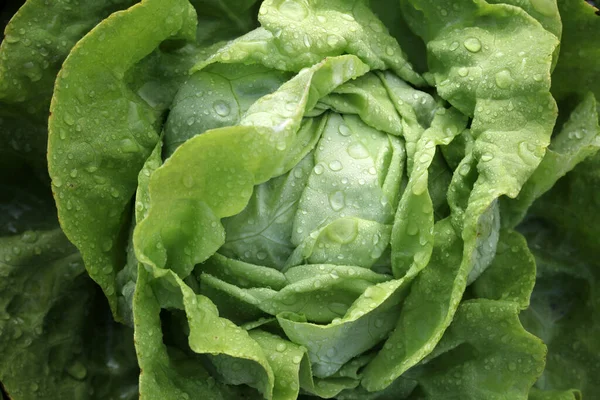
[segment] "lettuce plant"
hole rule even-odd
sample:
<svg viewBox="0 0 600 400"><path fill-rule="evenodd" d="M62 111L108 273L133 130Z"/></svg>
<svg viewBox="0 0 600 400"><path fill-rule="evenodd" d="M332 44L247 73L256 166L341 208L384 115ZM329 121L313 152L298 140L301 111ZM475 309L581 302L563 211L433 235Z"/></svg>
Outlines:
<svg viewBox="0 0 600 400"><path fill-rule="evenodd" d="M593 5L581 0L457 0L447 3L430 0L225 0L29 0L11 3L1 17L7 22L0 50L0 194L0 380L6 399L147 399L503 399L562 400L600 397L600 355L599 250L600 130L598 112L600 48L593 38L600 34L600 20Z"/></svg>

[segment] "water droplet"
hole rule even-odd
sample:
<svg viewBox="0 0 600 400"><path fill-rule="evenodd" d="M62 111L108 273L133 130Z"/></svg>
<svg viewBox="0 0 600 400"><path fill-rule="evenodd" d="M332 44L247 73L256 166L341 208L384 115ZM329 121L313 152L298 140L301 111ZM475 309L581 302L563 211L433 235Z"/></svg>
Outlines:
<svg viewBox="0 0 600 400"><path fill-rule="evenodd" d="M72 178L76 178L78 176L78 172L77 169L73 169L72 171L71 169L70 175Z"/></svg>
<svg viewBox="0 0 600 400"><path fill-rule="evenodd" d="M338 37L334 35L329 35L326 40L328 45L332 47L335 47L339 42L340 41Z"/></svg>
<svg viewBox="0 0 600 400"><path fill-rule="evenodd" d="M340 191L332 192L329 196L329 202L331 207L335 212L339 211L345 207L345 198L344 193Z"/></svg>
<svg viewBox="0 0 600 400"><path fill-rule="evenodd" d="M230 114L231 110L228 104L221 100L217 100L213 105L213 108L216 113L220 116L222 117L226 117Z"/></svg>
<svg viewBox="0 0 600 400"><path fill-rule="evenodd" d="M336 357L337 351L334 347L330 348L326 351L326 356L330 358Z"/></svg>
<svg viewBox="0 0 600 400"><path fill-rule="evenodd" d="M22 241L26 243L33 243L37 241L38 237L38 233L34 231L27 231L23 233L22 237Z"/></svg>
<svg viewBox="0 0 600 400"><path fill-rule="evenodd" d="M119 197L119 193L117 189L115 188L111 188L110 193L112 197L117 198Z"/></svg>
<svg viewBox="0 0 600 400"><path fill-rule="evenodd" d="M513 80L512 76L509 70L505 69L504 69L495 74L495 80L496 84L499 88L504 89L509 88L512 84Z"/></svg>
<svg viewBox="0 0 600 400"><path fill-rule="evenodd" d="M17 36L10 35L6 35L4 41L5 39L5 42L13 44L14 43L16 43L20 41L20 38Z"/></svg>
<svg viewBox="0 0 600 400"><path fill-rule="evenodd" d="M341 124L338 129L338 130L341 135L346 137L351 135L352 132L348 126L344 124Z"/></svg>
<svg viewBox="0 0 600 400"><path fill-rule="evenodd" d="M456 41L455 41L450 44L449 48L451 51L455 51L459 46L459 43Z"/></svg>
<svg viewBox="0 0 600 400"><path fill-rule="evenodd" d="M68 113L65 113L63 117L64 121L66 124L71 126L74 125L75 121L73 117L73 116Z"/></svg>
<svg viewBox="0 0 600 400"><path fill-rule="evenodd" d="M66 372L74 378L78 380L84 380L87 375L87 370L85 366L79 361L77 361L72 364L66 369Z"/></svg>
<svg viewBox="0 0 600 400"><path fill-rule="evenodd" d="M266 259L267 258L267 254L266 252L261 250L256 253L256 257L261 261Z"/></svg>
<svg viewBox="0 0 600 400"><path fill-rule="evenodd" d="M419 158L419 162L425 164L429 163L432 159L431 155L427 153L423 153Z"/></svg>
<svg viewBox="0 0 600 400"><path fill-rule="evenodd" d="M458 72L459 76L464 77L466 77L469 73L469 72L468 68L464 67L462 67L458 69Z"/></svg>
<svg viewBox="0 0 600 400"><path fill-rule="evenodd" d="M383 27L382 27L380 22L376 20L374 20L369 23L369 27L375 32L379 33L383 32Z"/></svg>
<svg viewBox="0 0 600 400"><path fill-rule="evenodd" d="M327 230L327 234L330 239L341 244L346 244L351 242L357 237L358 233L358 224L356 220L347 218L348 219L340 219L328 226Z"/></svg>
<svg viewBox="0 0 600 400"><path fill-rule="evenodd" d="M61 187L63 183L62 182L61 178L57 176L53 178L52 182L55 187Z"/></svg>
<svg viewBox="0 0 600 400"><path fill-rule="evenodd" d="M476 38L473 37L466 39L463 44L466 49L471 52L475 53L480 51L481 49L481 42Z"/></svg>
<svg viewBox="0 0 600 400"><path fill-rule="evenodd" d="M292 358L292 362L295 364L299 364L302 360L302 356L295 356Z"/></svg>
<svg viewBox="0 0 600 400"><path fill-rule="evenodd" d="M360 143L352 143L347 149L348 154L353 158L356 159L364 159L369 157L369 153L367 149Z"/></svg>
<svg viewBox="0 0 600 400"><path fill-rule="evenodd" d="M280 343L276 346L276 350L279 352L283 352L287 349L287 345L284 343Z"/></svg>
<svg viewBox="0 0 600 400"><path fill-rule="evenodd" d="M489 161L493 160L494 156L492 153L486 152L481 157L481 161L485 162L489 162Z"/></svg>
<svg viewBox="0 0 600 400"><path fill-rule="evenodd" d="M194 183L194 179L193 178L191 175L185 175L183 179L183 185L187 188L189 189L193 187Z"/></svg>
<svg viewBox="0 0 600 400"><path fill-rule="evenodd" d="M411 219L409 219L406 230L408 235L413 236L415 236L419 231L419 229L418 224Z"/></svg>
<svg viewBox="0 0 600 400"><path fill-rule="evenodd" d="M343 166L340 161L336 160L332 161L328 164L328 165L331 170L336 172L342 170Z"/></svg>
<svg viewBox="0 0 600 400"><path fill-rule="evenodd" d="M393 56L395 52L393 48L391 46L387 46L389 47L386 47L386 54L390 56Z"/></svg>
<svg viewBox="0 0 600 400"><path fill-rule="evenodd" d="M120 141L120 148L123 153L134 153L138 152L139 148L136 142L128 138L126 138Z"/></svg>
<svg viewBox="0 0 600 400"><path fill-rule="evenodd" d="M317 16L317 19L320 23L325 24L327 22L327 18L321 15Z"/></svg>
<svg viewBox="0 0 600 400"><path fill-rule="evenodd" d="M415 182L414 182L411 189L413 194L418 196L422 194L427 188L427 181L423 179L419 179Z"/></svg>
<svg viewBox="0 0 600 400"><path fill-rule="evenodd" d="M106 252L110 251L113 245L112 240L106 240L102 245L102 250Z"/></svg>
<svg viewBox="0 0 600 400"><path fill-rule="evenodd" d="M316 175L320 175L324 172L324 168L322 164L316 164L313 170Z"/></svg>

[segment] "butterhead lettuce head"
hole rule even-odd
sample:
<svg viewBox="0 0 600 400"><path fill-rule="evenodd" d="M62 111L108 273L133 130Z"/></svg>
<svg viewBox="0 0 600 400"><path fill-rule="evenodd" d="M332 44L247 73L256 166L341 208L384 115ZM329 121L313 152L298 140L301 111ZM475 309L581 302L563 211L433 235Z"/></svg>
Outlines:
<svg viewBox="0 0 600 400"><path fill-rule="evenodd" d="M457 0L450 3L430 0L110 0L31 0L10 6L0 56L0 164L3 172L0 208L0 382L10 399L248 399L291 400L300 398L373 399L573 400L600 396L599 283L600 133L598 113L600 46L592 39L600 33L600 20L593 5L580 0Z"/></svg>

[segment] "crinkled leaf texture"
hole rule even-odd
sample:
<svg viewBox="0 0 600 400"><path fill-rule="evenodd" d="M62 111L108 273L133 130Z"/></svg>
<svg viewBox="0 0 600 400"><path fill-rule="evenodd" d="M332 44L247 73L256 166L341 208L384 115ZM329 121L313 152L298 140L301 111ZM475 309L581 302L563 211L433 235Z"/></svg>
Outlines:
<svg viewBox="0 0 600 400"><path fill-rule="evenodd" d="M38 175L46 175L43 159L48 128L48 170L62 231L56 226L54 205L25 182L1 207L7 226L0 231L1 297L0 351L9 362L0 362L0 378L9 394L55 398L107 398L140 394L141 399L283 399L310 398L367 399L576 399L597 394L598 338L595 253L598 243L599 128L595 69L598 47L581 37L598 33L593 9L574 0L459 0L449 4L426 0L317 0L144 0L132 6L127 1L71 2L29 0L11 21L0 49L0 118L2 167L19 172L29 164ZM82 260L90 277L100 286L115 317L128 328L97 316L102 333L87 339L88 310L104 309L82 267ZM93 350L113 340L124 344L120 367L112 370L118 345L108 343L106 353ZM134 336L140 381L131 362L132 345L120 337ZM34 386L22 382L40 375Z"/></svg>

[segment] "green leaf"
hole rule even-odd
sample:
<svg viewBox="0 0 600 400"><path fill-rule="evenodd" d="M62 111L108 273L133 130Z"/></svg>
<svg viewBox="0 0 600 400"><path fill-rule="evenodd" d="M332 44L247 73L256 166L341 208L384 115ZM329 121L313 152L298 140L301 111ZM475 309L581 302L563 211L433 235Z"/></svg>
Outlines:
<svg viewBox="0 0 600 400"><path fill-rule="evenodd" d="M548 391L540 390L534 387L530 391L528 399L531 400L581 400L582 398L581 394L578 390L556 391Z"/></svg>
<svg viewBox="0 0 600 400"><path fill-rule="evenodd" d="M578 164L587 158L597 153L600 148L600 127L596 101L592 93L588 93L584 100L574 109L559 134L553 137L550 145L541 163L524 186L518 196L513 200L505 199L503 210L503 224L507 226L515 226L521 221L534 201L554 186L558 180L570 171Z"/></svg>
<svg viewBox="0 0 600 400"><path fill-rule="evenodd" d="M7 394L13 399L58 398L88 399L92 394L95 399L136 399L138 369L131 339L133 331L114 323L104 297L86 274L81 257L59 228L49 191L28 174L18 174L13 177L19 184L3 184L0 197L2 216L0 238L0 352L2 358L0 365L0 379Z"/></svg>
<svg viewBox="0 0 600 400"><path fill-rule="evenodd" d="M39 175L45 175L47 131L47 119L56 76L63 62L76 42L97 24L113 12L133 4L133 0L82 0L74 8L69 0L60 0L49 3L42 0L27 0L12 18L5 30L5 37L0 46L0 153L3 159L12 154L34 166Z"/></svg>
<svg viewBox="0 0 600 400"><path fill-rule="evenodd" d="M461 162L464 175L456 174L449 192L453 195L451 221L461 233L461 238L455 238L446 223L440 230L444 261L436 262L435 247L430 264L434 266L439 263L449 267L442 273L450 275L441 278L437 268L426 268L418 277L401 313L398 327L387 341L397 350L388 354L381 353L367 366L362 384L369 390L382 389L426 355L440 339L443 332L450 323L467 284L483 271L494 254L486 249L488 242L493 244L497 229L497 198L503 195L516 197L522 186L537 167L549 142L556 115L556 106L549 92L552 55L558 43L557 38L546 30L521 9L501 4L490 5L482 1L457 3L443 13L438 13L434 2L426 0L410 0L404 10L408 23L427 43L429 63L439 94L462 112L473 117L471 132L474 138L473 153ZM522 59L535 56L536 64L525 69ZM405 333L419 330L419 339ZM458 246L462 247L462 256L456 259ZM521 40L525 34L532 42ZM477 168L477 176L473 175L473 165ZM435 293L433 300L429 293Z"/></svg>
<svg viewBox="0 0 600 400"><path fill-rule="evenodd" d="M259 65L251 65L247 66L236 64L229 65L215 64L190 76L185 83L181 85L170 107L170 111L165 126L165 144L167 156L172 154L177 147L195 135L203 133L208 130L228 126L237 125L244 114L254 102L265 95L273 92L283 84L289 78L288 74L277 71L273 71Z"/></svg>
<svg viewBox="0 0 600 400"><path fill-rule="evenodd" d="M179 399L194 396L219 400L227 400L237 398L241 395L241 391L218 382L205 370L197 356L174 351L163 343L160 318L159 314L161 307L157 298L153 293L151 287L151 276L142 266L138 272L137 288L134 299L135 329L135 341L139 365L141 369L139 394L142 399Z"/></svg>
<svg viewBox="0 0 600 400"><path fill-rule="evenodd" d="M527 399L530 388L543 370L546 348L540 340L525 330L518 319L519 305L512 302L485 300L473 300L461 304L449 328L428 362L415 368L414 374L426 399Z"/></svg>
<svg viewBox="0 0 600 400"><path fill-rule="evenodd" d="M264 331L256 330L251 330L250 335L263 349L267 355L270 364L274 372L275 380L275 384L273 394L273 398L284 400L296 400L299 392L301 380L310 387L313 382L308 361L306 354L306 349L296 344Z"/></svg>
<svg viewBox="0 0 600 400"><path fill-rule="evenodd" d="M311 264L294 267L288 270L283 276L287 284L279 290L273 290L266 280L263 284L249 287L247 279L241 288L229 282L234 282L239 280L226 275L223 280L207 274L200 275L201 287L205 292L213 294L215 303L220 310L227 310L227 302L221 301L221 296L229 297L233 300L234 308L251 306L271 315L277 315L283 312L302 313L308 320L317 322L326 323L345 315L350 307L363 293L370 286L388 281L390 277L359 267ZM242 280L244 275L254 275L254 280L265 274L251 271L237 271L227 270L220 273L236 273ZM245 317L244 322L248 322L249 317Z"/></svg>
<svg viewBox="0 0 600 400"><path fill-rule="evenodd" d="M289 338L295 343L301 344L307 348L312 365L314 375L318 377L328 377L337 372L346 362L368 350L386 337L395 326L397 314L397 307L406 295L408 279L400 279L369 286L354 302L342 318L336 318L328 325L319 325L306 322L306 319L291 313L285 313L277 315L278 322Z"/></svg>
<svg viewBox="0 0 600 400"><path fill-rule="evenodd" d="M417 143L412 168L409 172L409 179L397 209L392 234L391 244L392 248L392 268L395 276L399 277L408 273L413 268L415 273L423 268L428 264L434 244L434 216L433 203L428 190L429 182L429 168L435 156L436 146L449 144L466 126L466 118L454 109L448 110L441 108L436 112L430 127L423 132Z"/></svg>
<svg viewBox="0 0 600 400"><path fill-rule="evenodd" d="M229 26L229 29L238 34L243 34L253 28L256 23L255 18L256 11L254 7L258 0L236 0L232 1L218 0L191 0L192 5L196 8L197 12L201 18L205 18L211 20L218 18L223 20L225 25Z"/></svg>
<svg viewBox="0 0 600 400"><path fill-rule="evenodd" d="M328 119L314 153L314 165L298 203L298 207L294 221L291 242L297 246L287 263L285 268L303 263L354 265L369 268L378 260L388 245L392 220L402 177L404 153L401 140L391 135L380 132L370 127L353 115L343 116L332 112Z"/></svg>
<svg viewBox="0 0 600 400"><path fill-rule="evenodd" d="M559 0L558 5L561 19L563 23L563 31L559 61L552 76L552 93L560 103L564 100L568 102L571 95L580 95L592 91L596 97L600 99L600 85L596 79L600 71L600 50L593 41L588 39L597 37L600 32L600 20L596 14L597 8L584 1L572 0Z"/></svg>
<svg viewBox="0 0 600 400"><path fill-rule="evenodd" d="M352 54L357 56L372 69L391 69L401 78L414 84L424 84L422 78L412 68L395 39L387 34L387 29L369 8L366 1L360 0L354 3L349 3L339 0L317 3L288 0L269 0L262 3L259 15L261 27L227 44L207 60L198 64L195 68L200 69L212 62L237 63L259 63L271 68L287 71L297 71L315 64L328 57L344 54Z"/></svg>
<svg viewBox="0 0 600 400"><path fill-rule="evenodd" d="M281 269L292 253L295 247L292 241L293 224L298 208L298 203L306 186L307 180L314 165L313 154L311 153L294 166L290 172L256 186L246 208L237 215L223 219L223 224L226 234L225 243L219 249L219 253L250 263L263 265L270 268ZM315 122L312 118L306 121L301 130L307 129L312 131L311 137L319 138L323 129L324 124Z"/></svg>
<svg viewBox="0 0 600 400"><path fill-rule="evenodd" d="M90 275L103 289L114 312L118 315L115 287L115 275L124 262L121 236L124 222L128 220L127 209L135 190L137 174L158 140L156 114L148 104L131 92L124 80L127 71L156 48L164 40L173 37L193 37L196 21L193 8L184 0L147 0L125 11L113 14L82 39L66 61L57 79L51 108L49 146L49 168L61 223L66 234L80 250ZM165 13L170 14L161 24L157 24ZM114 47L118 47L122 50L115 56ZM135 34L137 41L129 40Z"/></svg>
<svg viewBox="0 0 600 400"><path fill-rule="evenodd" d="M434 237L435 246L428 266L417 275L412 284L410 292L403 303L396 329L390 334L384 346L385 351L380 351L376 356L365 368L361 385L369 391L382 390L433 350L453 316L454 304L446 299L457 296L459 290L454 283L460 264L462 252L462 242L453 229L450 221L446 219L435 224Z"/></svg>
<svg viewBox="0 0 600 400"><path fill-rule="evenodd" d="M492 263L472 285L473 294L477 297L501 301L509 301L517 303L522 310L529 306L531 293L535 283L535 261L528 247L525 238L517 232L511 230L501 232L495 256Z"/></svg>
<svg viewBox="0 0 600 400"><path fill-rule="evenodd" d="M548 346L547 366L535 386L543 390L568 391L578 398L577 390L581 391L583 398L594 398L600 396L600 386L595 378L600 372L600 347L596 338L600 330L598 288L600 265L595 254L587 255L580 247L584 242L576 231L566 232L561 228L546 221L531 220L521 226L527 238L537 263L537 277L529 308L520 315L523 325L531 332L542 339Z"/></svg>

